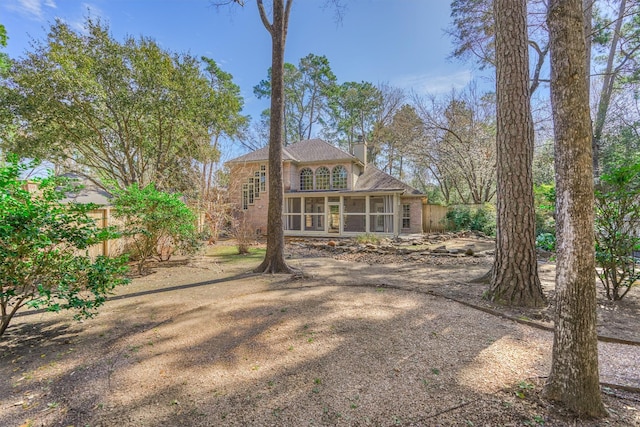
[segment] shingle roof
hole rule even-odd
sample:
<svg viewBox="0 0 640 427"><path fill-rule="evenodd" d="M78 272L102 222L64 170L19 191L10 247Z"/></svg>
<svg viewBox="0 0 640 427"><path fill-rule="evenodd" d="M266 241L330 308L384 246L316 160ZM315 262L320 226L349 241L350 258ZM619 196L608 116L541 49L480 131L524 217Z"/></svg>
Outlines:
<svg viewBox="0 0 640 427"><path fill-rule="evenodd" d="M422 193L392 176L384 172L369 164L365 169L362 175L358 177L354 190L355 191L369 191L398 190L404 190L407 195L421 195Z"/></svg>
<svg viewBox="0 0 640 427"><path fill-rule="evenodd" d="M356 157L336 147L321 139L312 139L299 142L286 147L287 151L293 155L299 162L335 161L344 160L359 161Z"/></svg>
<svg viewBox="0 0 640 427"><path fill-rule="evenodd" d="M77 203L86 204L92 203L103 206L109 206L111 203L110 199L112 198L111 194L100 188L94 183L88 179L79 175L71 173L62 175L70 179L72 184L80 185L82 188L77 189L76 191L67 193L62 202L67 203L73 202Z"/></svg>
<svg viewBox="0 0 640 427"><path fill-rule="evenodd" d="M303 163L329 161L338 161L342 160L359 161L356 157L336 147L321 139L311 139L295 143L283 148L282 160ZM264 147L260 149L228 161L227 163L240 163L268 161L268 147Z"/></svg>
<svg viewBox="0 0 640 427"><path fill-rule="evenodd" d="M300 163L350 161L361 162L358 158L336 147L321 139L312 139L298 142L283 148L283 160ZM368 163L362 175L358 177L356 184L352 191L403 191L407 195L421 195L421 192L369 164ZM260 162L268 160L268 147L264 147L260 149L228 161L227 163L239 163Z"/></svg>

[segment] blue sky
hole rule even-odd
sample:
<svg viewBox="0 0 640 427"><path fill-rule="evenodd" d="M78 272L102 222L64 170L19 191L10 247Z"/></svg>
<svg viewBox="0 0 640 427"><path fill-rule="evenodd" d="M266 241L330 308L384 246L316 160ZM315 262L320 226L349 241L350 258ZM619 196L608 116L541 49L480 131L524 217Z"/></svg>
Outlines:
<svg viewBox="0 0 640 427"><path fill-rule="evenodd" d="M326 56L339 82L352 81L368 81L374 83L385 83L421 94L448 92L452 87L461 88L473 78L474 72L471 65L447 59L451 49L450 41L444 32L450 21L449 0L343 0L347 6L341 23L336 23L334 9L323 7L325 0L294 0L286 49L286 61L297 64L298 60L310 53ZM270 62L270 38L260 21L255 1L247 0L244 8L236 6L216 9L208 0L0 0L0 21L6 28L9 38L6 52L13 58L22 56L29 47L29 38L44 39L46 30L55 18L60 18L80 31L85 16L99 17L108 23L114 38L122 42L125 35L152 37L168 51L187 52L195 56L208 56L217 61L224 70L232 74L245 99L245 113L257 118L267 105L266 101L254 99L252 87L265 78Z"/></svg>

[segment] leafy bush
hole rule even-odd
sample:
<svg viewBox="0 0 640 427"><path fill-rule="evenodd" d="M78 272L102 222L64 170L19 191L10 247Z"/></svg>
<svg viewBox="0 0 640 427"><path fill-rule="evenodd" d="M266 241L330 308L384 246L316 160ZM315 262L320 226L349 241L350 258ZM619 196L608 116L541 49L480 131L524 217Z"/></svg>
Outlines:
<svg viewBox="0 0 640 427"><path fill-rule="evenodd" d="M554 252L556 248L556 239L554 234L548 233L540 233L536 238L536 246L541 249L550 252Z"/></svg>
<svg viewBox="0 0 640 427"><path fill-rule="evenodd" d="M154 256L161 261L169 259L176 250L183 254L190 254L197 250L199 244L195 223L196 217L180 198L180 194L169 194L157 190L153 184L140 188L136 183L124 190L116 190L113 202L115 217L123 221L122 233L131 239L132 256L137 260L138 273L142 275L144 262Z"/></svg>
<svg viewBox="0 0 640 427"><path fill-rule="evenodd" d="M468 206L455 206L450 208L446 214L446 218L454 231L468 230L481 232L487 235L495 235L496 223L495 208L488 204L486 204L481 207L471 208Z"/></svg>
<svg viewBox="0 0 640 427"><path fill-rule="evenodd" d="M41 308L56 312L66 309L77 310L76 318L93 317L96 308L104 303L107 295L117 286L127 283L126 274L126 257L112 258L101 256L92 259L88 254L88 247L116 236L112 229L99 229L88 213L96 205L86 204L62 203L64 191L70 189L61 178L50 177L36 181L38 185L37 191L29 192L18 178L27 167L19 164L17 157L10 156L8 165L0 167L0 305L1 313L0 336L4 333L16 312L22 307Z"/></svg>
<svg viewBox="0 0 640 427"><path fill-rule="evenodd" d="M536 235L547 234L555 235L555 202L556 198L555 187L553 184L549 185L543 184L534 187L534 198L536 221Z"/></svg>
<svg viewBox="0 0 640 427"><path fill-rule="evenodd" d="M595 207L596 264L599 268L597 274L604 287L608 299L616 301L623 298L640 278L640 269L633 253L640 245L640 162L632 166L620 168L602 176L595 192Z"/></svg>
<svg viewBox="0 0 640 427"><path fill-rule="evenodd" d="M454 231L470 229L471 219L471 209L467 206L457 206L449 209L446 214L446 218Z"/></svg>

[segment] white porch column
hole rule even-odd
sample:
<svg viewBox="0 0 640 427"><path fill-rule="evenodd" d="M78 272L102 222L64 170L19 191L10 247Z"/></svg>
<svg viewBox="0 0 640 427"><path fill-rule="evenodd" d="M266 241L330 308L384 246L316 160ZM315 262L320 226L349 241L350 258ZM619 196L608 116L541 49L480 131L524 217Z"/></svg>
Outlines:
<svg viewBox="0 0 640 427"><path fill-rule="evenodd" d="M366 194L365 201L365 233L369 233L370 227L370 196Z"/></svg>

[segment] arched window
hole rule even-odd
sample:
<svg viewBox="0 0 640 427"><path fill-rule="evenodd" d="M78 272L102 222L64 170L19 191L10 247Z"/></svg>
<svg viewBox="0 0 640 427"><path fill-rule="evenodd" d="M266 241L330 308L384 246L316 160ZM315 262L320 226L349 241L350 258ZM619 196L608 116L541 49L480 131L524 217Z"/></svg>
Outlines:
<svg viewBox="0 0 640 427"><path fill-rule="evenodd" d="M304 191L313 190L313 172L311 169L307 168L303 168L300 172L300 191Z"/></svg>
<svg viewBox="0 0 640 427"><path fill-rule="evenodd" d="M332 189L347 189L347 172L343 165L338 165L333 168L332 173Z"/></svg>
<svg viewBox="0 0 640 427"><path fill-rule="evenodd" d="M328 168L323 166L317 169L315 173L315 177L316 185L315 190L328 190L330 187L330 172Z"/></svg>

